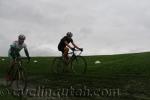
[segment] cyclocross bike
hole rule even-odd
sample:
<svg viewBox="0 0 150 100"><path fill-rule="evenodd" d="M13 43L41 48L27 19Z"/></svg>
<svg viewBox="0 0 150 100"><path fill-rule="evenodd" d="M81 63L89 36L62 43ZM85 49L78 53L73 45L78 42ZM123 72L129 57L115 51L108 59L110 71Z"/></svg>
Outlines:
<svg viewBox="0 0 150 100"><path fill-rule="evenodd" d="M25 70L22 63L23 63L22 59L27 59L25 58L21 58L17 57L16 59L15 57L15 65L11 71L9 75L11 77L8 81L7 79L7 86L13 86L13 88L21 89L25 90L27 86L27 78Z"/></svg>
<svg viewBox="0 0 150 100"><path fill-rule="evenodd" d="M64 73L66 69L69 69L69 71L74 73L77 74L82 74L86 73L87 67L87 63L84 57L82 55L81 57L81 53L84 51L80 51L80 53L79 50L74 50L71 52L67 54L71 55L71 57L69 57L69 60L67 64L66 62L63 55L60 57L53 58L55 59L52 61L51 68L51 72L54 73ZM77 53L78 51L78 54L75 53Z"/></svg>

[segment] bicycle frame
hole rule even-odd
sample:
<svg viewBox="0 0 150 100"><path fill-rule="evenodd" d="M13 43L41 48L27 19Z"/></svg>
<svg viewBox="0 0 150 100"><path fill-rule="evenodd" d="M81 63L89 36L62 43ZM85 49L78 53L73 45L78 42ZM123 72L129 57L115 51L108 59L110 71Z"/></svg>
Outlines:
<svg viewBox="0 0 150 100"><path fill-rule="evenodd" d="M72 54L72 55L69 60L68 63L68 65L71 61L72 60L76 59L76 57L80 55L81 55L82 51L78 50L73 50L73 51L68 53L68 54ZM77 55L75 53L76 51L80 51L81 52Z"/></svg>
<svg viewBox="0 0 150 100"><path fill-rule="evenodd" d="M69 56L69 59L66 61L63 54L61 55L63 56L54 58L53 62L52 60L52 64L51 67L52 65L51 69L52 73L63 73L66 69L66 71L70 70L70 71L78 73L79 72L80 73L84 73L86 70L87 64L85 60L82 56L80 56L82 52L83 51L78 50L74 50L74 51L67 53L72 55ZM79 64L81 64L82 63L83 64L82 68L81 66L79 70L77 69L75 68L77 68ZM78 63L78 64L76 67L75 64ZM76 51L81 51L77 53L76 52ZM81 63L80 62L81 60Z"/></svg>
<svg viewBox="0 0 150 100"><path fill-rule="evenodd" d="M22 62L21 58L16 58L15 60L15 64L19 64L20 68L22 66Z"/></svg>

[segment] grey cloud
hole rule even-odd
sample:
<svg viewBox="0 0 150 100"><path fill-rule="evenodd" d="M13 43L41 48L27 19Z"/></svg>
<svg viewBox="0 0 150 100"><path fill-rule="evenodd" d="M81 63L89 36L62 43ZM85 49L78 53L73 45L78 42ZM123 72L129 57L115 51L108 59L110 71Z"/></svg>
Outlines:
<svg viewBox="0 0 150 100"><path fill-rule="evenodd" d="M149 46L150 30L149 17L150 19L150 4L148 0L87 0L42 0L0 0L0 28L1 26L0 35L0 45L4 50L0 52L0 55L7 55L7 51L11 42L17 39L18 33L22 33L26 35L27 39L26 41L31 52L31 55L37 56L40 55L59 55L57 49L57 45L61 37L65 35L68 30L74 33L74 39L77 44L85 49L85 54L107 54L118 53L135 52L146 51L150 50ZM6 45L2 44L6 42Z"/></svg>

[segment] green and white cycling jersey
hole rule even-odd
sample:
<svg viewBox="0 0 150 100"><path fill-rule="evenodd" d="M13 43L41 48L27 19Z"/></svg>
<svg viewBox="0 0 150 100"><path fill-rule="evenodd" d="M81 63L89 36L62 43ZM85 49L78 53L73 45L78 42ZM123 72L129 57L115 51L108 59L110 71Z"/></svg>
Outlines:
<svg viewBox="0 0 150 100"><path fill-rule="evenodd" d="M8 52L8 56L12 58L11 51L12 53L11 48L11 47L15 48L15 49L18 53L24 48L26 50L27 50L27 46L24 42L21 46L18 41L14 41L10 46L10 48Z"/></svg>

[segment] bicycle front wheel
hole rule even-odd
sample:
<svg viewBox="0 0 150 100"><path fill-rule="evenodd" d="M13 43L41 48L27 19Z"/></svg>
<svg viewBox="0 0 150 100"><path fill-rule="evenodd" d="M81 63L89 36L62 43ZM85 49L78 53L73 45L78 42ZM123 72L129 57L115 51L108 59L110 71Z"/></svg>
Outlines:
<svg viewBox="0 0 150 100"><path fill-rule="evenodd" d="M71 63L71 67L72 71L76 74L82 74L86 73L87 67L87 63L84 57L80 56L76 56L76 57L72 59Z"/></svg>
<svg viewBox="0 0 150 100"><path fill-rule="evenodd" d="M18 70L16 72L16 85L18 89L25 90L27 86L27 79L24 69L20 67L18 67Z"/></svg>

